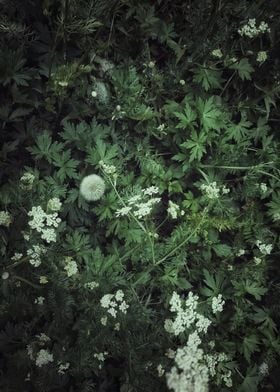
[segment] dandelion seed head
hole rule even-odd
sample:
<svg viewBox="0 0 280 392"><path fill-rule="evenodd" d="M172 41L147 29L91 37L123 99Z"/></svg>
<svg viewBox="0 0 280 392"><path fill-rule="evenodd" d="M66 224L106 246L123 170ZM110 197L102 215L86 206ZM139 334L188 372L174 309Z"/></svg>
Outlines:
<svg viewBox="0 0 280 392"><path fill-rule="evenodd" d="M99 176L94 174L92 174L83 178L83 179L80 185L80 192L83 197L88 201L95 201L100 199L103 195L105 191L105 183L103 179Z"/></svg>

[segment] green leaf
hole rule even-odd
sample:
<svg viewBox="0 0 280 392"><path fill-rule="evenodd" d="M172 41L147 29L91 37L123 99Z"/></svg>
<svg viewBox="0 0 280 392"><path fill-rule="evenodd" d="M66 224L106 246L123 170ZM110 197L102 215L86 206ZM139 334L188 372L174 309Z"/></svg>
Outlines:
<svg viewBox="0 0 280 392"><path fill-rule="evenodd" d="M212 129L216 130L220 130L222 127L223 123L221 120L222 113L221 112L216 106L214 103L214 97L210 97L210 98L205 101L204 101L200 98L198 99L197 104L197 108L200 115L200 122L203 127L206 131L208 131Z"/></svg>
<svg viewBox="0 0 280 392"><path fill-rule="evenodd" d="M254 69L250 64L247 58L243 58L237 63L232 64L229 68L237 71L239 76L242 80L251 80L251 74L254 70Z"/></svg>
<svg viewBox="0 0 280 392"><path fill-rule="evenodd" d="M232 249L229 245L225 244L216 244L212 246L217 256L222 257L226 257L231 255L232 253Z"/></svg>
<svg viewBox="0 0 280 392"><path fill-rule="evenodd" d="M212 88L221 88L221 82L222 80L221 75L221 71L217 70L210 69L205 66L196 69L193 81L198 83L201 84L205 91L207 91Z"/></svg>
<svg viewBox="0 0 280 392"><path fill-rule="evenodd" d="M174 113L176 117L180 119L181 120L179 124L175 127L178 128L186 128L191 127L192 130L197 116L195 112L194 112L191 107L187 102L186 104L183 113L177 112Z"/></svg>
<svg viewBox="0 0 280 392"><path fill-rule="evenodd" d="M244 338L243 343L242 350L246 360L248 361L246 362L250 362L251 356L255 351L259 351L258 344L259 346L260 342L257 336L253 334Z"/></svg>
<svg viewBox="0 0 280 392"><path fill-rule="evenodd" d="M198 133L194 131L191 134L191 139L186 142L183 143L179 146L185 147L191 150L191 153L189 161L192 162L193 160L197 160L200 161L204 153L206 152L205 143L207 139L206 135L201 132L200 134L196 134Z"/></svg>

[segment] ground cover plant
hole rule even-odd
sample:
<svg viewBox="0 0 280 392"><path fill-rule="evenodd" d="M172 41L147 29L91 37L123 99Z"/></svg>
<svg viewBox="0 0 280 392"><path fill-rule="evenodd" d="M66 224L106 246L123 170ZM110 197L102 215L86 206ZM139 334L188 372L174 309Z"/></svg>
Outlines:
<svg viewBox="0 0 280 392"><path fill-rule="evenodd" d="M98 0L1 0L0 33L0 115L1 121L0 224L1 280L0 329L0 390L6 392L174 391L178 392L235 391L246 392L279 390L280 319L279 238L280 207L279 112L280 75L279 70L280 36L279 31L280 5L279 1L215 0L174 1Z"/></svg>

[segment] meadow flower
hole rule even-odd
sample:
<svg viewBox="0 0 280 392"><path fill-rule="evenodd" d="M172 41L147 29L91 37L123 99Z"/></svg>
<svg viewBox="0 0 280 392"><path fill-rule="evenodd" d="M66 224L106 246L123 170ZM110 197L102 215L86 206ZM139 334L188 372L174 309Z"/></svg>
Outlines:
<svg viewBox="0 0 280 392"><path fill-rule="evenodd" d="M36 359L36 366L41 367L44 365L46 365L54 360L53 358L53 354L52 354L48 351L50 350L42 349L38 352Z"/></svg>
<svg viewBox="0 0 280 392"><path fill-rule="evenodd" d="M72 257L66 257L65 260L66 265L65 265L64 269L66 272L68 277L70 277L78 273L78 267L76 261L73 260Z"/></svg>
<svg viewBox="0 0 280 392"><path fill-rule="evenodd" d="M88 201L95 201L100 199L103 195L105 191L105 183L103 179L99 176L95 174L91 174L83 178L83 179L80 185L80 192L83 197Z"/></svg>
<svg viewBox="0 0 280 392"><path fill-rule="evenodd" d="M265 51L259 51L257 55L256 61L260 63L262 63L266 61L268 56L267 57L267 52Z"/></svg>
<svg viewBox="0 0 280 392"><path fill-rule="evenodd" d="M8 212L4 211L0 211L0 227L1 225L4 226L9 227L9 225L10 225L12 221L11 216Z"/></svg>

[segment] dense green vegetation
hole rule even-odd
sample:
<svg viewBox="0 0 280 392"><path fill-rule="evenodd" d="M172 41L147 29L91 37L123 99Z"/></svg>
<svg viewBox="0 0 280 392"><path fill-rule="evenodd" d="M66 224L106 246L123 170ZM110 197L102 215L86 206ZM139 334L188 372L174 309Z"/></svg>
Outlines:
<svg viewBox="0 0 280 392"><path fill-rule="evenodd" d="M280 1L218 0L106 0L1 0L0 33L0 252L1 256L0 351L0 390L4 392L134 392L279 391L280 309L279 225L280 219L279 99L280 93Z"/></svg>

